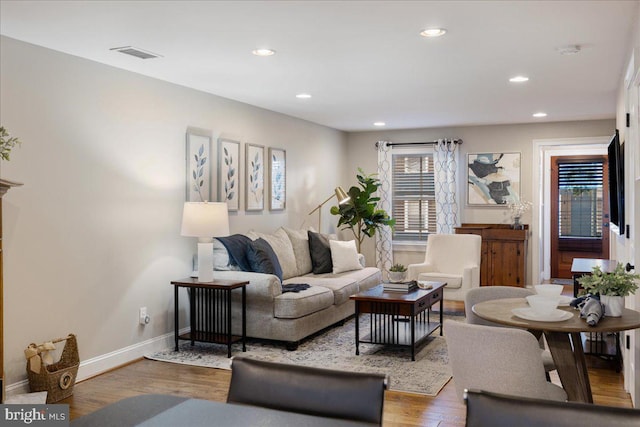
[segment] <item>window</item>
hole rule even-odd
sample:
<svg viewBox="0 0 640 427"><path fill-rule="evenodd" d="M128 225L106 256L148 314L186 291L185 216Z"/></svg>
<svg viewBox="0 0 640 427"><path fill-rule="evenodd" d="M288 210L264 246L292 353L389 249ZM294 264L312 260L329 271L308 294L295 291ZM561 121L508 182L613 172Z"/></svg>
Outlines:
<svg viewBox="0 0 640 427"><path fill-rule="evenodd" d="M558 163L559 205L559 236L575 238L602 238L603 188L603 162Z"/></svg>
<svg viewBox="0 0 640 427"><path fill-rule="evenodd" d="M396 221L393 236L393 241L426 241L428 234L436 232L436 212L434 178L434 166L432 153L417 153L412 154L393 154L392 159L393 164L392 171L392 197L393 201L392 216Z"/></svg>

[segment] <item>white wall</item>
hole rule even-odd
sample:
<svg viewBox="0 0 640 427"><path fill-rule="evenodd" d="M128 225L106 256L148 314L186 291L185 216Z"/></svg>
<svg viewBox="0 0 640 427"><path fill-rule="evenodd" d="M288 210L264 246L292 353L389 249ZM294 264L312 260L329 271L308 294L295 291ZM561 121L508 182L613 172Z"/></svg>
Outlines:
<svg viewBox="0 0 640 427"><path fill-rule="evenodd" d="M301 226L308 212L344 181L346 137L342 132L258 108L3 37L0 41L1 87L1 124L24 143L12 153L10 162L2 162L2 178L23 182L24 186L12 190L4 197L4 310L5 330L4 355L7 385L26 378L23 351L30 342L40 342L72 332L77 334L82 361L134 346L173 331L173 290L168 282L188 276L196 241L179 235L185 191L185 133L188 126L211 130L214 154L218 136L233 138L245 142L287 149L287 207L285 211L231 214L231 232L242 232L251 228L270 232L281 225ZM147 327L138 326L138 307L147 306L152 320ZM322 219L328 230L334 221L327 212ZM308 222L317 225L317 216Z"/></svg>
<svg viewBox="0 0 640 427"><path fill-rule="evenodd" d="M534 191L538 191L539 182L533 182L533 139L549 139L606 136L614 134L615 120L604 120L505 125L494 125L381 131L352 133L348 134L348 147L347 174L360 166L370 173L376 171L377 154L373 144L380 139L395 142L411 142L432 141L439 138L462 139L463 143L460 147L460 162L463 173L459 174L461 190L460 195L459 223L510 223L511 219L507 208L495 207L473 207L465 206L466 194L466 161L468 153L497 152L521 152L521 196L524 200L533 201ZM532 214L539 208L535 206L523 216L523 223L532 225L529 243L527 284L531 284L532 254L538 251L539 242L533 237L539 235L532 223ZM406 264L424 261L424 252L416 252L394 251L395 262ZM373 241L368 241L364 252L368 260L374 260Z"/></svg>

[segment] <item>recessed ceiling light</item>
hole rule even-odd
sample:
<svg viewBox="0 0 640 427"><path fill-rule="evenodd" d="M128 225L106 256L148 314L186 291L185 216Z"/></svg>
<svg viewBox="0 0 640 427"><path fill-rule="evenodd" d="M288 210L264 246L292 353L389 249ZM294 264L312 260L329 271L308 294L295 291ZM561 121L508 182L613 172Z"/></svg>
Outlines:
<svg viewBox="0 0 640 427"><path fill-rule="evenodd" d="M519 83L528 81L529 79L528 77L519 75L520 76L516 76L509 79L510 82L514 82Z"/></svg>
<svg viewBox="0 0 640 427"><path fill-rule="evenodd" d="M546 117L547 115L547 113L542 112L538 112L533 114L533 117L539 118Z"/></svg>
<svg viewBox="0 0 640 427"><path fill-rule="evenodd" d="M425 29L420 32L420 35L424 37L438 37L444 35L447 31L446 29L442 28L428 28L430 29Z"/></svg>
<svg viewBox="0 0 640 427"><path fill-rule="evenodd" d="M373 125L376 126L381 127L386 125L386 123L381 121L377 121L379 122L374 122Z"/></svg>
<svg viewBox="0 0 640 427"><path fill-rule="evenodd" d="M275 54L276 53L275 50L264 48L260 48L252 51L253 54L257 56L270 56Z"/></svg>
<svg viewBox="0 0 640 427"><path fill-rule="evenodd" d="M306 93L300 93L296 95L296 98L303 99L308 99L312 97L310 94Z"/></svg>

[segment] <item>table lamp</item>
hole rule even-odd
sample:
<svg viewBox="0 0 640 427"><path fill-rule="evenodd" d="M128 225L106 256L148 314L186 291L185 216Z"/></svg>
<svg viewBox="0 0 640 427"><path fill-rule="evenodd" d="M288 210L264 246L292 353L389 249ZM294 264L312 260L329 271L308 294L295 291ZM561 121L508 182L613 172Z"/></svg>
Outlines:
<svg viewBox="0 0 640 427"><path fill-rule="evenodd" d="M229 235L229 228L228 207L226 203L222 202L185 202L183 212L181 232L181 236L194 237L198 237L198 282L209 282L213 281L213 237L225 236Z"/></svg>
<svg viewBox="0 0 640 427"><path fill-rule="evenodd" d="M310 215L319 210L318 217L318 232L321 232L321 210L322 206L332 199L335 196L337 199L339 205L346 203L350 200L350 196L345 192L343 188L339 186L335 188L335 192L324 201L311 211L308 215Z"/></svg>

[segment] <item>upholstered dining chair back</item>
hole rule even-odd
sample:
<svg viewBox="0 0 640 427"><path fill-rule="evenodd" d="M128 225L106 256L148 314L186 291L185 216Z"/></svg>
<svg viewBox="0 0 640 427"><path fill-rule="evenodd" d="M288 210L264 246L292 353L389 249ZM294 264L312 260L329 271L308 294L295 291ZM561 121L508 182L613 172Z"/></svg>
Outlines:
<svg viewBox="0 0 640 427"><path fill-rule="evenodd" d="M509 286L486 286L469 290L466 295L464 300L466 321L471 324L499 327L506 327L508 326L485 320L473 313L472 308L475 304L491 300L506 298L525 298L536 293L529 289ZM544 366L548 381L550 378L548 373L557 369L549 351L545 350L544 339L539 331L537 337Z"/></svg>
<svg viewBox="0 0 640 427"><path fill-rule="evenodd" d="M417 264L409 264L407 274L408 280L421 280L446 282L448 286L444 287L444 299L462 301L466 292L471 288L478 287L480 283L481 237L477 235L467 234L430 234L427 241L424 263Z"/></svg>
<svg viewBox="0 0 640 427"><path fill-rule="evenodd" d="M231 369L232 373L227 402L232 403L243 404L312 415L337 418L369 423L373 425L382 425L382 418L384 395L388 379L382 374L338 371L318 368L269 362L236 356L232 361Z"/></svg>
<svg viewBox="0 0 640 427"><path fill-rule="evenodd" d="M640 410L631 408L623 408L573 402L561 402L517 397L479 391L469 390L466 394L466 427L508 427L517 426L540 427L610 426L623 427L636 427L640 425Z"/></svg>
<svg viewBox="0 0 640 427"><path fill-rule="evenodd" d="M474 389L519 396L555 400L566 400L567 396L562 388L547 381L538 342L532 334L525 330L475 325L446 319L444 323L444 331L448 349L448 353L457 395L462 402L465 389Z"/></svg>
<svg viewBox="0 0 640 427"><path fill-rule="evenodd" d="M491 326L505 326L493 322L482 319L473 313L472 308L475 304L491 300L507 298L525 298L535 293L532 290L524 288L509 286L485 286L483 287L475 288L468 291L464 299L465 313L467 323Z"/></svg>

